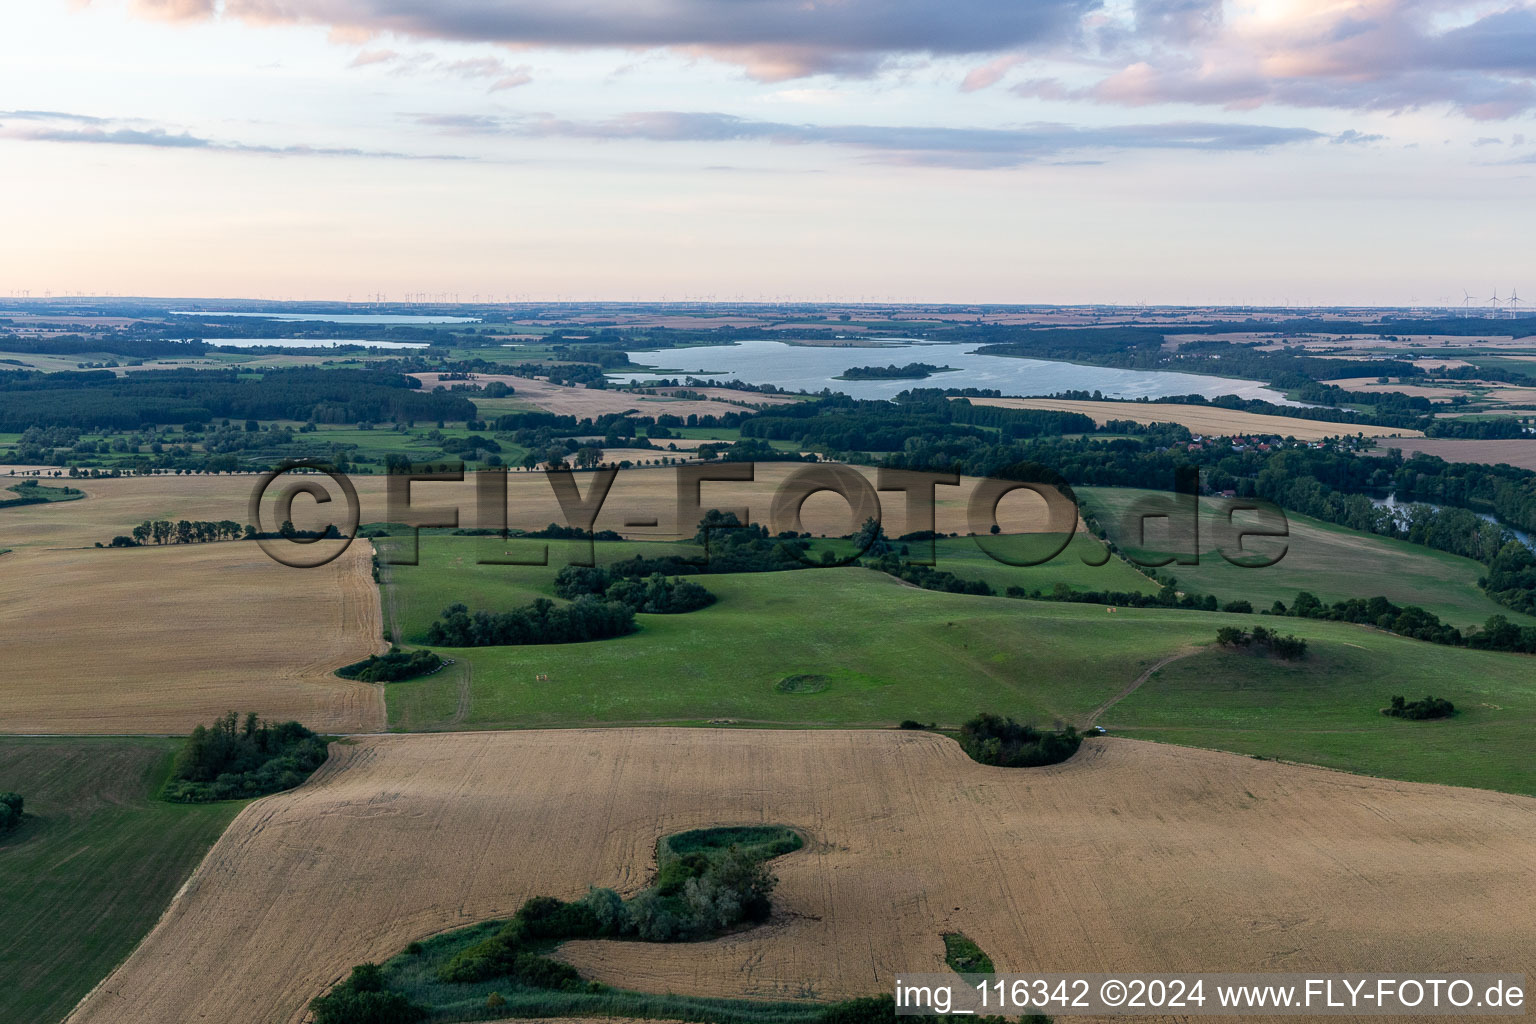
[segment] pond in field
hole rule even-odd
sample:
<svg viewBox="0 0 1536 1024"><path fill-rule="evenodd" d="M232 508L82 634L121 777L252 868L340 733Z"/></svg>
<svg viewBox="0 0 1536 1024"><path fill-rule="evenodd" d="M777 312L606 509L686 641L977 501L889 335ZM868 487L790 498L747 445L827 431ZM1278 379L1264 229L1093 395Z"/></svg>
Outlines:
<svg viewBox="0 0 1536 1024"><path fill-rule="evenodd" d="M1299 405L1258 382L1184 373L1091 366L1064 362L978 354L974 344L938 344L911 339L891 339L907 343L875 348L797 346L775 341L747 341L732 345L629 352L630 361L657 370L609 374L616 383L685 376L773 385L789 390L818 392L825 388L863 399L886 399L912 388L965 388L998 389L1004 396L1043 396L1065 391L1100 391L1105 398L1132 399L1198 394L1210 398L1226 395L1261 399L1282 405ZM834 380L852 366L905 365L913 361L956 368L917 380Z"/></svg>

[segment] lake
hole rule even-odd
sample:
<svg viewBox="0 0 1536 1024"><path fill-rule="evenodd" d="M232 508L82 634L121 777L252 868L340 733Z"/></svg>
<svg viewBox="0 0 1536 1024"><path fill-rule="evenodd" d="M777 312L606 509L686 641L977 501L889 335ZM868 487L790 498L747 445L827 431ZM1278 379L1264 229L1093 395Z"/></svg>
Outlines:
<svg viewBox="0 0 1536 1024"><path fill-rule="evenodd" d="M1385 499L1369 498L1375 507L1391 510L1394 514L1394 518L1400 523L1406 521L1407 510L1413 505L1418 504L1437 510L1447 508L1447 506L1421 501L1399 501L1393 493ZM1491 514L1468 509L1484 521L1502 526L1523 543L1530 547L1536 548L1536 538L1525 532L1514 528L1500 522L1497 517Z"/></svg>
<svg viewBox="0 0 1536 1024"><path fill-rule="evenodd" d="M1033 397L1074 390L1103 392L1104 397L1120 399L1153 398L1197 394L1210 398L1225 395L1264 400L1280 405L1301 405L1258 382L1173 372L1100 367L1063 362L977 354L974 344L940 344L918 341L875 348L803 346L763 340L719 346L628 352L631 362L659 368L653 372L610 373L610 380L627 383L660 377L691 376L774 385L788 390L816 392L826 388L862 399L887 399L912 388L964 388L997 389L1005 396ZM955 367L958 372L941 372L921 380L834 380L853 366L903 365L912 362Z"/></svg>
<svg viewBox="0 0 1536 1024"><path fill-rule="evenodd" d="M255 318L274 321L293 322L317 322L365 325L415 325L480 323L480 318L445 316L397 314L311 314L209 311L170 311L170 315L213 317Z"/></svg>

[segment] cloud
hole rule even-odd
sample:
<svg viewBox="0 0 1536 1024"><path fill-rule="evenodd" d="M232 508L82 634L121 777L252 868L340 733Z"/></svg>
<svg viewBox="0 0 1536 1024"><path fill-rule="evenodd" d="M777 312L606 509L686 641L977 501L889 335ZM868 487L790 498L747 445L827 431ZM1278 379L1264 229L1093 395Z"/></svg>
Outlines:
<svg viewBox="0 0 1536 1024"><path fill-rule="evenodd" d="M709 143L754 141L785 145L828 145L858 150L882 162L945 167L988 169L1015 167L1068 154L1107 150L1185 150L1230 151L1255 150L1324 138L1320 133L1305 129L1254 125L1186 122L1102 127L1041 123L1010 129L911 126L798 124L749 119L722 113L658 111L627 113L607 120L579 121L546 116L502 119L475 118L462 125L420 118L419 123L455 131L483 134L492 132L528 138L667 143Z"/></svg>
<svg viewBox="0 0 1536 1024"><path fill-rule="evenodd" d="M1348 129L1333 136L1330 141L1334 144L1352 144L1359 145L1375 143L1384 140L1385 136L1380 134L1366 134L1352 129Z"/></svg>
<svg viewBox="0 0 1536 1024"><path fill-rule="evenodd" d="M1105 56L1118 58L1119 68L1090 85L1063 89L1059 97L1125 106L1176 103L1217 105L1236 111L1270 104L1400 112L1445 104L1476 120L1506 119L1536 110L1536 10L1526 0L1490 12L1487 0L1294 0L1288 4L1222 5L1220 0L1136 0L1132 23L1114 23L1099 35Z"/></svg>
<svg viewBox="0 0 1536 1024"><path fill-rule="evenodd" d="M158 126L140 126L140 122L114 120L67 113L27 111L0 111L0 141L39 142L141 147L289 156L359 157L392 159L459 160L464 157L449 155L422 155L344 147L318 147L301 144L275 145L220 141ZM9 122L24 122L18 126Z"/></svg>
<svg viewBox="0 0 1536 1024"><path fill-rule="evenodd" d="M1024 57L1018 54L1007 54L972 69L963 80L959 89L963 92L972 92L988 88L995 84L1013 68L1023 61Z"/></svg>
<svg viewBox="0 0 1536 1024"><path fill-rule="evenodd" d="M1077 38L1083 17L1099 7L1101 0L825 0L734 0L417 0L224 0L220 10L209 0L138 0L138 10L159 17L234 18L256 23L291 23L325 25L341 38L364 39L386 34L415 38L527 46L671 49L739 64L757 79L775 81L822 73L853 76L873 74L892 57L906 55L976 55L1050 46Z"/></svg>
<svg viewBox="0 0 1536 1024"><path fill-rule="evenodd" d="M404 54L388 49L361 50L348 66L352 69L374 66L388 66L392 74L407 75L426 73L469 80L490 80L487 92L493 93L533 82L532 69L529 65L510 66L500 58L490 56L460 59L451 61L439 60L431 53Z"/></svg>

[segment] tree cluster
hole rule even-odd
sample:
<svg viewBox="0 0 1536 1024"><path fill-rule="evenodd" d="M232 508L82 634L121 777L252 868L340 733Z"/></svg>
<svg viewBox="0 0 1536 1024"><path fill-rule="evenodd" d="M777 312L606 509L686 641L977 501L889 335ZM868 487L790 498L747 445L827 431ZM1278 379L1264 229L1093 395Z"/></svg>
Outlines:
<svg viewBox="0 0 1536 1024"><path fill-rule="evenodd" d="M477 611L472 614L464 604L450 605L426 632L425 641L432 646L465 647L579 643L622 636L635 631L635 611L623 602L584 597L562 607L546 598L536 599L532 604L500 613Z"/></svg>
<svg viewBox="0 0 1536 1024"><path fill-rule="evenodd" d="M624 604L637 613L654 614L673 614L690 612L714 604L715 596L699 584L655 573L646 577L632 576L618 576L601 567L566 566L556 575L555 593L564 599L599 598Z"/></svg>
<svg viewBox="0 0 1536 1024"><path fill-rule="evenodd" d="M1224 647L1241 649L1249 647L1266 650L1281 660L1294 661L1304 657L1308 646L1306 640L1289 634L1284 635L1261 626L1256 626L1251 630L1245 630L1238 627L1220 627L1216 636L1217 643Z"/></svg>
<svg viewBox="0 0 1536 1024"><path fill-rule="evenodd" d="M259 720L255 712L248 712L243 719L232 710L208 727L198 725L175 758L171 775L161 795L172 802L192 803L253 797L292 788L306 780L327 759L327 741L296 721L275 723Z"/></svg>
<svg viewBox="0 0 1536 1024"><path fill-rule="evenodd" d="M981 713L961 726L959 739L962 749L979 763L1002 767L1031 767L1055 764L1066 760L1079 750L1082 738L1072 725L1060 731L1040 730L994 714Z"/></svg>

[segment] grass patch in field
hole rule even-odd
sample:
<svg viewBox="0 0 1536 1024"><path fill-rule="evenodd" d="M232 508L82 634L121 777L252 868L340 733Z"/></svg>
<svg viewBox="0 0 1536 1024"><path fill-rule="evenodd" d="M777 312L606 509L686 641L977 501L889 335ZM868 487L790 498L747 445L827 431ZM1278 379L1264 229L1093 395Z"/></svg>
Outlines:
<svg viewBox="0 0 1536 1024"><path fill-rule="evenodd" d="M986 974L995 973L995 967L992 960L976 943L963 933L953 932L942 935L945 946L947 965L955 972L963 975Z"/></svg>
<svg viewBox="0 0 1536 1024"><path fill-rule="evenodd" d="M169 773L175 740L2 738L0 742L0 789L20 791L26 800L26 815L19 829L0 840L0 975L0 1019L10 1024L52 1024L62 1018L85 993L123 959L154 924L184 880L243 805L235 803L195 806L167 804L153 798Z"/></svg>
<svg viewBox="0 0 1536 1024"><path fill-rule="evenodd" d="M789 694L812 694L824 691L829 686L829 680L827 676L819 674L797 674L784 677L774 687L779 692Z"/></svg>

